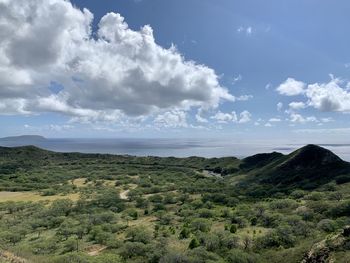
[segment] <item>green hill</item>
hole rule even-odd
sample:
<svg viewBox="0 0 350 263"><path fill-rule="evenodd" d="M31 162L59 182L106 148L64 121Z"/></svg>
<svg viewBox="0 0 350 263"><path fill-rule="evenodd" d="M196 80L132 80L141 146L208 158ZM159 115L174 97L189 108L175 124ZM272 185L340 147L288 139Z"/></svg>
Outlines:
<svg viewBox="0 0 350 263"><path fill-rule="evenodd" d="M350 164L344 161L330 151L317 145L307 145L287 155L284 155L276 153L261 155L257 155L244 159L241 165L244 169L249 168L247 180L264 185L269 185L276 191L280 191L289 190L294 188L313 189L338 178L350 177ZM256 164L251 160L256 160Z"/></svg>

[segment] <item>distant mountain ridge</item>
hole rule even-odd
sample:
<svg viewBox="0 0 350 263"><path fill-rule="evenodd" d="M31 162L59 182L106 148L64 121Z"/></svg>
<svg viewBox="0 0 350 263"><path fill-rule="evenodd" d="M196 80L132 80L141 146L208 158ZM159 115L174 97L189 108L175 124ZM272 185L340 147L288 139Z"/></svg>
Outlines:
<svg viewBox="0 0 350 263"><path fill-rule="evenodd" d="M12 136L0 138L0 141L3 142L17 142L34 141L43 141L48 140L44 137L39 135L22 135L20 136Z"/></svg>

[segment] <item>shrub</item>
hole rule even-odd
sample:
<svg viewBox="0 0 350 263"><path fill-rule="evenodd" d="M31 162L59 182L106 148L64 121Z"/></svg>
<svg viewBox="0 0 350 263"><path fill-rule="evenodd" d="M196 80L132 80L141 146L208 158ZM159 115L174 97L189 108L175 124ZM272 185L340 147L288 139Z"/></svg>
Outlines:
<svg viewBox="0 0 350 263"><path fill-rule="evenodd" d="M190 230L186 227L184 227L181 231L179 235L179 239L185 239L189 238L190 234Z"/></svg>
<svg viewBox="0 0 350 263"><path fill-rule="evenodd" d="M190 225L192 230L197 231L205 232L209 232L211 227L211 223L208 220L204 219L194 219L191 223Z"/></svg>
<svg viewBox="0 0 350 263"><path fill-rule="evenodd" d="M253 263L258 262L258 260L256 256L242 251L238 249L234 249L230 251L226 259L228 263Z"/></svg>
<svg viewBox="0 0 350 263"><path fill-rule="evenodd" d="M197 238L193 238L190 242L189 245L189 249L193 249L200 246L200 244Z"/></svg>
<svg viewBox="0 0 350 263"><path fill-rule="evenodd" d="M146 244L150 242L152 239L152 233L148 230L142 227L131 227L133 228L129 228L126 233L126 237L132 242L138 242Z"/></svg>
<svg viewBox="0 0 350 263"><path fill-rule="evenodd" d="M324 219L320 221L317 225L318 228L323 231L328 232L328 233L333 232L335 231L337 226L336 227L336 223L333 220L329 219Z"/></svg>
<svg viewBox="0 0 350 263"><path fill-rule="evenodd" d="M230 228L230 232L232 233L236 233L237 231L237 226L234 224L232 224Z"/></svg>
<svg viewBox="0 0 350 263"><path fill-rule="evenodd" d="M144 243L136 242L126 242L120 250L120 255L125 259L127 259L139 256L143 256L146 254L147 250L147 248L145 244Z"/></svg>

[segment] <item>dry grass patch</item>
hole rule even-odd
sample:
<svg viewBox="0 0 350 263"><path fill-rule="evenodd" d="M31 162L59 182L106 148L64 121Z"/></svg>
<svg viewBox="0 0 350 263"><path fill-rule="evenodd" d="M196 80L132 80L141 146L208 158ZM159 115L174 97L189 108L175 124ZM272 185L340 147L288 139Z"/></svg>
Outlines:
<svg viewBox="0 0 350 263"><path fill-rule="evenodd" d="M76 178L78 179L70 180L69 182L74 185L78 187L85 187L92 184L91 182L86 183L86 178Z"/></svg>
<svg viewBox="0 0 350 263"><path fill-rule="evenodd" d="M66 195L43 196L38 193L34 192L13 192L1 191L0 194L0 202L6 202L10 201L19 202L21 201L28 202L48 201L52 201L60 199L69 199L73 201L77 201L79 199L80 195L77 193L70 194Z"/></svg>

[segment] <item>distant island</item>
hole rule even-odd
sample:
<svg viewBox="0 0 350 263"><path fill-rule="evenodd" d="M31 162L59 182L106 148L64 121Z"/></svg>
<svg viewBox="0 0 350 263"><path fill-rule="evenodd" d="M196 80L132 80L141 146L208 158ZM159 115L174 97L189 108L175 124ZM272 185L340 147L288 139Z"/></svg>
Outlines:
<svg viewBox="0 0 350 263"><path fill-rule="evenodd" d="M12 136L0 138L0 142L40 142L48 140L44 137L39 135L22 135L20 136Z"/></svg>

